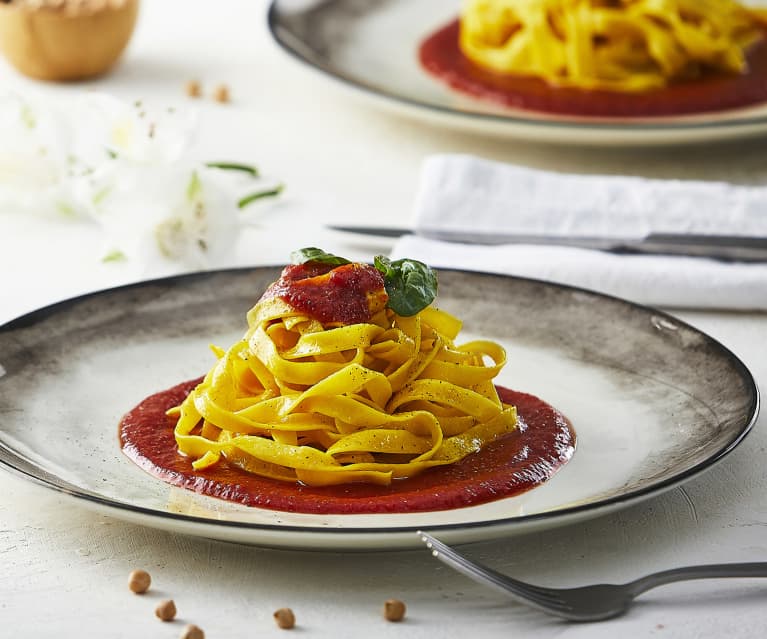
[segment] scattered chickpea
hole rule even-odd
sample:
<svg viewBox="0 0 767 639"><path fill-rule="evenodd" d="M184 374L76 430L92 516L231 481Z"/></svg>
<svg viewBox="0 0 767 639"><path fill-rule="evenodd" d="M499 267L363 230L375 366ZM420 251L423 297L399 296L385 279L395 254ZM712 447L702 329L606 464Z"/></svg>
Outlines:
<svg viewBox="0 0 767 639"><path fill-rule="evenodd" d="M274 618L278 626L282 629L292 629L295 625L295 617L293 611L289 608L281 608L274 612Z"/></svg>
<svg viewBox="0 0 767 639"><path fill-rule="evenodd" d="M142 594L148 591L151 583L151 578L148 572L138 569L132 571L129 576L128 586L131 591L137 594Z"/></svg>
<svg viewBox="0 0 767 639"><path fill-rule="evenodd" d="M186 92L188 96L196 98L202 96L202 91L201 86L199 82L195 80L189 80L186 85Z"/></svg>
<svg viewBox="0 0 767 639"><path fill-rule="evenodd" d="M163 621L172 621L175 617L177 612L175 604L173 600L163 600L156 606L155 613L158 618Z"/></svg>
<svg viewBox="0 0 767 639"><path fill-rule="evenodd" d="M220 103L226 103L230 102L230 95L229 88L225 85L219 85L215 90L213 96L216 101Z"/></svg>
<svg viewBox="0 0 767 639"><path fill-rule="evenodd" d="M406 610L406 606L401 600L395 599L389 599L384 604L384 616L387 621L398 622L404 618Z"/></svg>
<svg viewBox="0 0 767 639"><path fill-rule="evenodd" d="M185 627L180 636L180 639L204 639L205 635L202 629L197 626L193 624L190 624Z"/></svg>

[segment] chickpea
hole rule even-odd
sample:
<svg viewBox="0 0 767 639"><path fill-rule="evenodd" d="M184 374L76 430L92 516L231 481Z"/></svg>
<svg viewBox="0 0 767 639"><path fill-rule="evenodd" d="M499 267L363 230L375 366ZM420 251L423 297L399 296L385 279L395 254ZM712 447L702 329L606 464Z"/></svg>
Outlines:
<svg viewBox="0 0 767 639"><path fill-rule="evenodd" d="M199 82L195 80L189 80L186 85L186 94L190 97L196 98L201 96L202 92L201 86Z"/></svg>
<svg viewBox="0 0 767 639"><path fill-rule="evenodd" d="M398 622L404 618L406 611L406 606L401 600L395 599L389 599L384 604L384 616L387 621Z"/></svg>
<svg viewBox="0 0 767 639"><path fill-rule="evenodd" d="M278 626L283 629L292 629L295 625L295 617L293 611L289 608L281 608L274 612L274 618Z"/></svg>
<svg viewBox="0 0 767 639"><path fill-rule="evenodd" d="M172 621L175 617L177 612L175 604L173 600L163 600L156 606L155 613L158 618L163 621Z"/></svg>
<svg viewBox="0 0 767 639"><path fill-rule="evenodd" d="M180 636L180 639L204 639L205 635L202 629L197 626L193 624L190 624L185 627Z"/></svg>
<svg viewBox="0 0 767 639"><path fill-rule="evenodd" d="M148 591L151 583L151 577L148 572L138 569L132 571L129 576L128 586L131 591L137 594L142 594Z"/></svg>
<svg viewBox="0 0 767 639"><path fill-rule="evenodd" d="M226 103L230 102L230 93L228 87L225 85L219 85L215 90L213 96L216 101L220 103Z"/></svg>

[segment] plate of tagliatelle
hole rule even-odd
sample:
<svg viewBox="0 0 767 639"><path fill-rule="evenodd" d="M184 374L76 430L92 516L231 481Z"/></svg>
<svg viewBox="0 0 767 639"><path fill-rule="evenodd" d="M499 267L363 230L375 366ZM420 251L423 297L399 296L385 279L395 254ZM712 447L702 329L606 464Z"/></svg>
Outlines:
<svg viewBox="0 0 767 639"><path fill-rule="evenodd" d="M351 93L386 109L452 128L533 141L595 145L665 145L746 138L767 133L767 13L752 1L748 8L733 0L618 0L612 3L595 0L274 0L267 17L271 35L281 50Z"/></svg>
<svg viewBox="0 0 767 639"><path fill-rule="evenodd" d="M434 272L417 262L376 259L374 265L352 264L320 252L302 252L292 265L207 272L148 281L85 295L29 313L0 327L0 466L44 487L72 496L81 504L122 519L177 532L270 547L349 550L392 549L419 545L417 530L433 531L451 543L473 542L577 522L652 497L708 469L742 442L757 418L759 399L754 379L741 361L719 342L669 315L606 295L534 280L449 270Z"/></svg>

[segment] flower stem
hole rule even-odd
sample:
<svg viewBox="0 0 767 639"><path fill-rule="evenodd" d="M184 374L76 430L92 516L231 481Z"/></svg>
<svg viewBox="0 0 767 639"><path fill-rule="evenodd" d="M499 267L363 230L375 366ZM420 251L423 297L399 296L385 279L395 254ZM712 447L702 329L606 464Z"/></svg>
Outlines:
<svg viewBox="0 0 767 639"><path fill-rule="evenodd" d="M263 198L277 196L283 191L284 185L280 184L274 188L262 191L255 192L245 196L238 201L238 207L241 209L258 200Z"/></svg>
<svg viewBox="0 0 767 639"><path fill-rule="evenodd" d="M259 174L258 169L254 166L239 163L227 162L207 162L206 166L210 168L216 168L224 170L230 170L244 172L256 178Z"/></svg>

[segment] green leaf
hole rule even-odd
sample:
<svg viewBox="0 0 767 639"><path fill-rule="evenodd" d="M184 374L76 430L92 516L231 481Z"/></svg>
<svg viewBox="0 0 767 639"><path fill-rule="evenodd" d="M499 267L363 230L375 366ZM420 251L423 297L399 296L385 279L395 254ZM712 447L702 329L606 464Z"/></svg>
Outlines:
<svg viewBox="0 0 767 639"><path fill-rule="evenodd" d="M278 196L283 190L284 186L280 184L274 188L253 193L245 196L238 201L238 208L241 209L256 201L268 197Z"/></svg>
<svg viewBox="0 0 767 639"><path fill-rule="evenodd" d="M389 297L387 306L400 316L413 316L431 304L436 297L438 285L436 275L430 267L420 261L409 259L400 259L393 262L384 256L379 255L374 258L374 265L383 274L386 291Z"/></svg>
<svg viewBox="0 0 767 639"><path fill-rule="evenodd" d="M206 166L210 168L215 168L225 170L237 171L246 173L254 177L258 177L259 173L257 167L240 163L230 162L207 162Z"/></svg>
<svg viewBox="0 0 767 639"><path fill-rule="evenodd" d="M326 252L321 249L313 247L308 247L291 252L291 264L304 264L310 262L317 262L334 266L338 266L351 263L350 261L344 258Z"/></svg>

